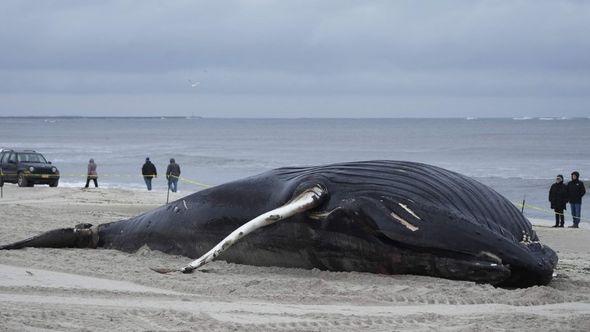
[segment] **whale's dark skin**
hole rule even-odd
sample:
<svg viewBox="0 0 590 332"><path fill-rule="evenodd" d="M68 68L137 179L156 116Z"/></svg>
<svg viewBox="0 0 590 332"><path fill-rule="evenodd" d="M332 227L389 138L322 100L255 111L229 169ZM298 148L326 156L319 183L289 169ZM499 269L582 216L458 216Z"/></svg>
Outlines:
<svg viewBox="0 0 590 332"><path fill-rule="evenodd" d="M468 177L437 167L419 163L395 161L369 161L344 163L314 167L282 168L198 192L133 218L94 226L80 225L73 229L59 229L0 248L11 249L26 247L99 247L132 252L145 245L154 250L196 258L208 251L231 232L253 218L282 205L303 191L317 184L327 189L327 197L319 207L257 230L236 243L218 258L229 262L252 265L312 268L335 271L356 271L389 274L416 274L520 287L548 284L558 260L554 250L540 243L530 223L511 202L488 187Z"/></svg>

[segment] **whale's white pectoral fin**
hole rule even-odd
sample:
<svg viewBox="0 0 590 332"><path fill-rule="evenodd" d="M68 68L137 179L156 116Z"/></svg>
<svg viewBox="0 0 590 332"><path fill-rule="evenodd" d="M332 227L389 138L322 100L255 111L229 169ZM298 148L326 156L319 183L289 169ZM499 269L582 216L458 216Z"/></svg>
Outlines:
<svg viewBox="0 0 590 332"><path fill-rule="evenodd" d="M262 227L264 227L297 214L314 208L320 205L327 195L327 191L319 185L308 189L284 205L280 207L265 213L247 222L230 234L208 252L196 260L179 270L184 273L189 273L213 260L241 238Z"/></svg>

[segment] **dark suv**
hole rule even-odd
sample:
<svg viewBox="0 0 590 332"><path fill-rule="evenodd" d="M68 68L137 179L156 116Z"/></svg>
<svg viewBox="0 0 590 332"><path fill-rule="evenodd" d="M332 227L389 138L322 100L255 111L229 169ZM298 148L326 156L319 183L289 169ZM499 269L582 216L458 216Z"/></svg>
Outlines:
<svg viewBox="0 0 590 332"><path fill-rule="evenodd" d="M19 187L31 187L37 184L47 184L51 187L57 187L59 182L59 173L58 169L45 159L43 155L32 150L22 150L0 149L0 187L4 182L17 183Z"/></svg>

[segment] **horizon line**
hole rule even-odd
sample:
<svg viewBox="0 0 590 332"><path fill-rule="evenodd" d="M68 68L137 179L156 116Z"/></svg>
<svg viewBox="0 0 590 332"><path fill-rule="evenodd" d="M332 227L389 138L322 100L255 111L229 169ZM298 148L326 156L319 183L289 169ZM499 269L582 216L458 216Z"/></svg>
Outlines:
<svg viewBox="0 0 590 332"><path fill-rule="evenodd" d="M469 120L486 119L550 119L590 119L590 117L576 116L517 116L505 117L483 116L460 116L438 117L409 117L405 116L395 117L215 117L188 115L165 115L135 116L131 115L127 116L117 115L102 116L96 115L50 115L42 116L38 115L20 116L0 115L0 119L4 118L23 119L45 119L49 118L56 119L82 119L89 118L94 119L99 118L108 119L106 118L115 119L176 119L180 118L185 119L239 119L244 120L253 119L293 120L304 119L348 119L352 120L361 119L465 119Z"/></svg>

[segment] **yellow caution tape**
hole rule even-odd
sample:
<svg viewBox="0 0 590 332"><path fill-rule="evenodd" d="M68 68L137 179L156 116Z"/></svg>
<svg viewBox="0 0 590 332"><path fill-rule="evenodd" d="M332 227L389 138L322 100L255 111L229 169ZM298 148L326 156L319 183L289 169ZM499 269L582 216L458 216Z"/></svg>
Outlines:
<svg viewBox="0 0 590 332"><path fill-rule="evenodd" d="M186 182L190 183L207 188L212 187L212 185L205 184L197 181L188 179L184 177L178 177L178 179Z"/></svg>
<svg viewBox="0 0 590 332"><path fill-rule="evenodd" d="M137 178L137 175L121 174L100 174L96 175L80 174L30 174L26 174L27 177L44 178L55 178L59 177L62 178L67 177L65 178L72 177L80 177L84 178L89 177L91 178L118 177ZM207 184L194 180L184 177L169 175L175 177L182 181L203 187L208 188L213 186L211 185ZM157 175L147 175L139 174L139 177L148 177L157 178ZM4 173L0 172L0 177L4 175Z"/></svg>
<svg viewBox="0 0 590 332"><path fill-rule="evenodd" d="M547 214L555 215L556 214L561 216L565 216L567 215L563 213L559 213L552 210L532 205L528 204L522 204L522 202L511 202L514 204L519 208L528 208L539 211L544 212ZM590 221L590 220L586 219L581 219L580 217L580 222L583 221Z"/></svg>

